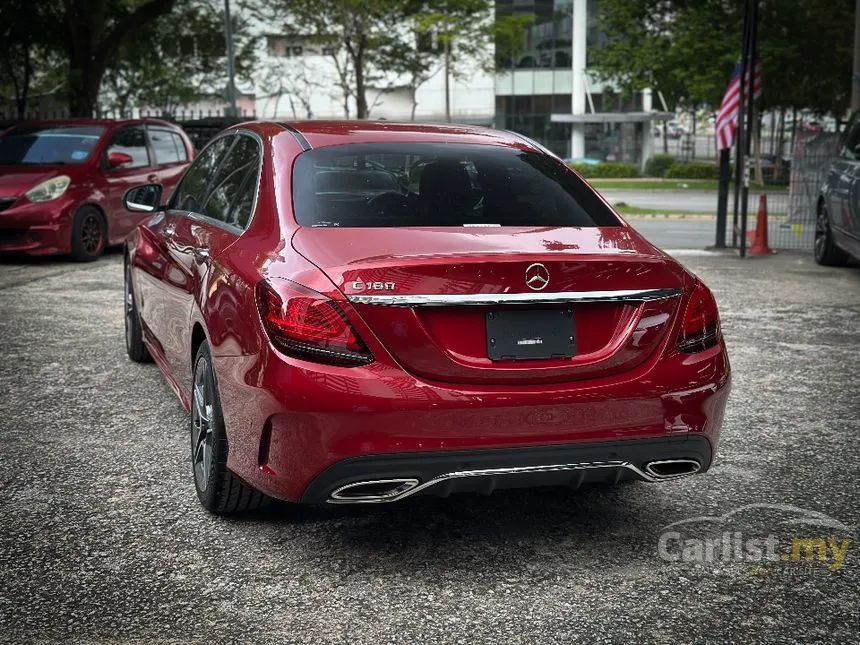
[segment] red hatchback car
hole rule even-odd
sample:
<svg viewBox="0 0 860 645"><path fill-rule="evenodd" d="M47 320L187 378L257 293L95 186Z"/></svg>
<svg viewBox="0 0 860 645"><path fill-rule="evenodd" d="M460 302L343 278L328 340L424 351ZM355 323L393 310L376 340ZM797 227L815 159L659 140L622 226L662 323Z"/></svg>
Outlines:
<svg viewBox="0 0 860 645"><path fill-rule="evenodd" d="M175 185L188 165L193 153L191 142L181 129L169 123L155 120L87 120L28 122L14 127L0 135L0 252L14 252L34 255L69 254L78 261L95 260L107 246L120 243L144 218L123 208L123 196L130 188L146 182L159 184L170 190Z"/></svg>
<svg viewBox="0 0 860 645"><path fill-rule="evenodd" d="M128 238L125 262L126 344L132 360L154 359L191 415L190 439L194 478L202 505L219 514L250 509L273 497L296 502L344 504L392 502L420 494L485 493L501 488L626 480L662 481L706 471L713 461L730 384L730 369L715 301L708 287L621 220L592 188L558 159L515 133L459 126L317 121L291 124L251 123L225 130L200 153L165 206L156 186L144 186L127 194L127 207L154 214Z"/></svg>

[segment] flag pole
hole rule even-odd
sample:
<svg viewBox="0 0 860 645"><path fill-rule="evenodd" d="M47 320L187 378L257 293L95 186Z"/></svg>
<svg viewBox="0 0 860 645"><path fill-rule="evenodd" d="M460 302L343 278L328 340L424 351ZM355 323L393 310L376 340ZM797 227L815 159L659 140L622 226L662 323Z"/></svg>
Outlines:
<svg viewBox="0 0 860 645"><path fill-rule="evenodd" d="M718 249L726 249L726 235L727 213L730 173L730 148L720 149L719 160L719 174L718 197L715 245L711 248Z"/></svg>
<svg viewBox="0 0 860 645"><path fill-rule="evenodd" d="M755 72L757 52L758 0L750 0L751 10L749 41L749 58L747 62L749 73L748 87L744 88L747 83L746 76L742 77L742 96L746 93L749 98L747 103L741 102L739 108L739 119L746 110L745 120L746 124L743 141L744 145L744 163L743 167L744 179L741 202L741 224L740 257L746 257L746 239L749 187L751 170L749 162L750 158L752 137L750 136L753 126L753 105L755 97Z"/></svg>
<svg viewBox="0 0 860 645"><path fill-rule="evenodd" d="M744 178L743 169L745 145L744 118L745 114L744 105L746 90L745 85L748 69L750 29L751 15L750 8L751 0L745 0L744 4L743 27L743 35L739 92L739 98L735 144L736 153L733 218L732 235L732 248L738 248L739 222L739 211L741 199L741 184ZM741 236L745 235L744 231Z"/></svg>

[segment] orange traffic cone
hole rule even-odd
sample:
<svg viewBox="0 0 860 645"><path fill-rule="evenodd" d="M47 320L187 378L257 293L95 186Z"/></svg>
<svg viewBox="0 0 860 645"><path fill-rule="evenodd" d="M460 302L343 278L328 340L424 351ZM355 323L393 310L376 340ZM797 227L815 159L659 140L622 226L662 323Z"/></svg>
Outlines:
<svg viewBox="0 0 860 645"><path fill-rule="evenodd" d="M747 252L750 255L766 255L775 254L768 244L767 202L767 196L763 193L760 197L760 201L755 232L747 234L751 245Z"/></svg>

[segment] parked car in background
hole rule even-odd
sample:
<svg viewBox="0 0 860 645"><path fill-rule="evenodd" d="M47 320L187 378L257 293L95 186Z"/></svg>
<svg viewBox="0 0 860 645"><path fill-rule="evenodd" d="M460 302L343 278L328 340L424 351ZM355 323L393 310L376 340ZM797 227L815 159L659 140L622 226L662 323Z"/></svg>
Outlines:
<svg viewBox="0 0 860 645"><path fill-rule="evenodd" d="M667 125L667 137L671 139L680 139L687 131L685 127L676 121L670 121Z"/></svg>
<svg viewBox="0 0 860 645"><path fill-rule="evenodd" d="M230 128L202 149L166 204L156 184L130 190L127 208L151 217L127 238L125 261L126 350L134 362L153 358L190 414L191 463L197 494L204 507L215 513L246 511L273 497L303 503L356 504L392 503L409 497L545 485L577 487L588 482L667 481L708 470L715 454L731 378L715 299L704 283L622 221L591 187L560 160L526 138L504 131L453 125L310 121L302 123L252 123Z"/></svg>
<svg viewBox="0 0 860 645"><path fill-rule="evenodd" d="M63 120L46 122L30 122L15 126L0 135L0 252L16 252L34 255L67 254L79 261L95 260L109 245L119 244L146 217L123 208L123 196L129 188L145 183L158 184L168 191L173 188L192 159L193 146L181 128L167 122L154 120Z"/></svg>
<svg viewBox="0 0 860 645"><path fill-rule="evenodd" d="M846 129L847 135L838 157L833 160L829 168L818 200L814 249L814 257L819 264L834 266L845 265L851 258L860 259L860 111L854 113Z"/></svg>

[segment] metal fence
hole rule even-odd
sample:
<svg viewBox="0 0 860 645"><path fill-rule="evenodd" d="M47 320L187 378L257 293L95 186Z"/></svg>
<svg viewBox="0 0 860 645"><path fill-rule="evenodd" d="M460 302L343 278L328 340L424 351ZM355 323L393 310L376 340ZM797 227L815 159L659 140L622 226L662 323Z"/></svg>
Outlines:
<svg viewBox="0 0 860 645"><path fill-rule="evenodd" d="M786 186L774 185L758 190L750 190L747 204L748 218L747 223L748 239L752 236L756 228L761 196L766 195L768 219L768 241L771 248L812 251L815 232L815 217L817 201L830 164L838 153L841 143L841 135L834 133L798 132L789 164L786 170ZM739 246L739 240L735 237L732 245ZM734 202L730 197L730 216ZM737 212L741 211L738 203Z"/></svg>

